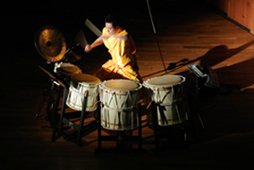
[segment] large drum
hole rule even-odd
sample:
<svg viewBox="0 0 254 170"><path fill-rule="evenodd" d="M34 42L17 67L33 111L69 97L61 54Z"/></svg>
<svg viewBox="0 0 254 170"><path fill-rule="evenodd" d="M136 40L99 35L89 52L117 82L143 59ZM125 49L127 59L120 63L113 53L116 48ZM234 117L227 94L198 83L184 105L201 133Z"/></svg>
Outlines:
<svg viewBox="0 0 254 170"><path fill-rule="evenodd" d="M122 131L127 130L131 130L139 126L138 118L138 114L136 106L139 98L139 91L143 85L135 81L123 79L113 79L111 80L107 80L99 85L99 96L101 103L101 126L106 129L111 130Z"/></svg>
<svg viewBox="0 0 254 170"><path fill-rule="evenodd" d="M83 102L85 95L87 98L87 103L86 101L85 111L92 112L90 111L94 111L97 109L98 97L98 85L101 81L100 79L94 76L87 74L82 73L80 74L74 74L71 78L71 79L68 96L67 97L66 104L71 108L78 111L82 111Z"/></svg>
<svg viewBox="0 0 254 170"><path fill-rule="evenodd" d="M151 92L150 94L151 100L155 103L157 114L158 125L161 126L167 126L181 123L187 119L187 112L186 114L183 98L183 84L185 81L185 77L178 75L165 75L163 76L155 77L147 80L143 83L146 88Z"/></svg>

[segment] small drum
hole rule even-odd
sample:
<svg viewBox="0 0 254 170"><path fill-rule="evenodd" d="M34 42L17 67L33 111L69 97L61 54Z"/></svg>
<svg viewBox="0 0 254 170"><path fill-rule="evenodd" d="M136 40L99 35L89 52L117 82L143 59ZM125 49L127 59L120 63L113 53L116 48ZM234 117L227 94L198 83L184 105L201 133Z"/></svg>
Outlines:
<svg viewBox="0 0 254 170"><path fill-rule="evenodd" d="M158 125L162 126L166 126L176 124L182 123L186 117L186 112L184 111L183 98L183 90L182 85L185 81L185 77L178 75L165 75L163 76L155 77L147 80L143 83L145 87L149 89L151 93L151 100L156 104L158 123Z"/></svg>
<svg viewBox="0 0 254 170"><path fill-rule="evenodd" d="M101 126L106 129L111 130L122 131L127 130L131 130L135 128L139 125L138 118L138 113L136 107L137 102L139 98L139 90L141 89L142 85L136 81L123 79L113 79L111 80L106 80L99 85L99 93L101 104Z"/></svg>
<svg viewBox="0 0 254 170"><path fill-rule="evenodd" d="M56 72L60 74L65 76L69 76L69 77L75 74L79 74L82 73L82 70L77 66L70 63L61 63L56 65L55 66Z"/></svg>
<svg viewBox="0 0 254 170"><path fill-rule="evenodd" d="M84 111L94 111L97 109L98 97L98 85L101 81L100 79L94 76L87 74L81 73L83 74L76 74L71 77L70 88L69 86L69 91L66 102L67 106L68 106L73 109L78 111L82 111L82 105L85 95L87 95L87 99L86 106L85 105L86 110Z"/></svg>

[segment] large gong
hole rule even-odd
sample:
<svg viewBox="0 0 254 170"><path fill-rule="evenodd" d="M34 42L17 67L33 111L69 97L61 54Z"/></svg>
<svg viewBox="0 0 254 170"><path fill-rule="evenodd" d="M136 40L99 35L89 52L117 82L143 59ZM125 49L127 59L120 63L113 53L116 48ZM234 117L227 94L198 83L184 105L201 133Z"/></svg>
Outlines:
<svg viewBox="0 0 254 170"><path fill-rule="evenodd" d="M53 26L44 26L38 30L35 36L35 46L37 50L42 57L48 61L52 62L56 62L61 60L64 56L66 52L67 48L66 42L64 37L63 35L58 29Z"/></svg>

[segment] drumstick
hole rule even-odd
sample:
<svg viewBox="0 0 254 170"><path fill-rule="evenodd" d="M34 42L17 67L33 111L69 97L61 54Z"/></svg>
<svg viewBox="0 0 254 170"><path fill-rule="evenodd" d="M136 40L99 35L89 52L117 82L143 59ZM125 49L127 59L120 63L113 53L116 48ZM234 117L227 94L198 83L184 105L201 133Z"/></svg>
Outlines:
<svg viewBox="0 0 254 170"><path fill-rule="evenodd" d="M85 24L93 33L99 37L102 33L101 32L89 19L86 19Z"/></svg>
<svg viewBox="0 0 254 170"><path fill-rule="evenodd" d="M85 47L88 43L83 31L81 29L77 34L74 40L75 44L78 44L81 45L84 49Z"/></svg>

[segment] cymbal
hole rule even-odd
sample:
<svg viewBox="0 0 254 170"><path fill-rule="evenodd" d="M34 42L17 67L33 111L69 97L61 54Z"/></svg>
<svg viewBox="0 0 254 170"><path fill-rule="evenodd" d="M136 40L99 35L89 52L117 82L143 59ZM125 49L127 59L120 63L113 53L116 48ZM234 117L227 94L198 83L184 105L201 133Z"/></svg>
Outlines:
<svg viewBox="0 0 254 170"><path fill-rule="evenodd" d="M62 59L64 56L66 52L67 47L65 39L63 35L59 30L52 26L44 26L38 31L35 37L35 45L37 50L42 57L47 60L52 62L56 62Z"/></svg>

